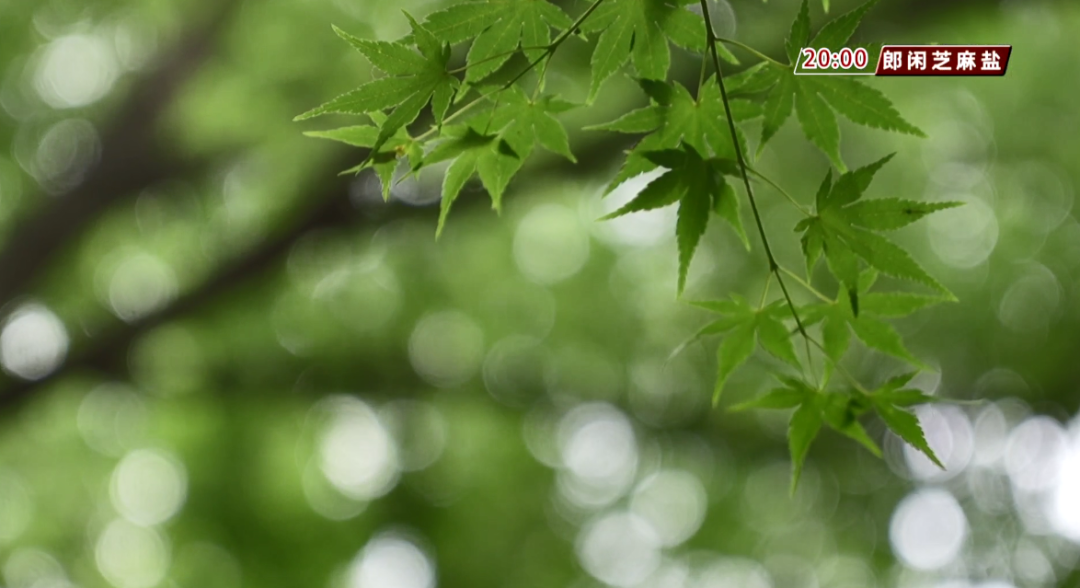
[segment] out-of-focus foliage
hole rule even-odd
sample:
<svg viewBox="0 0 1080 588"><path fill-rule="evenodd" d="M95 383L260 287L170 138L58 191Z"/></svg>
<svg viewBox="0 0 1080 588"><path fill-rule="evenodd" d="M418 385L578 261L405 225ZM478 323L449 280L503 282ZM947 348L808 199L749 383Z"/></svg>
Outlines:
<svg viewBox="0 0 1080 588"><path fill-rule="evenodd" d="M917 412L943 471L870 419L865 433L882 447L883 461L835 434L817 439L790 499L786 411L725 412L708 406L716 364L711 341L670 352L712 317L675 299L678 261L671 209L595 222L630 201L656 174L633 180L601 200L625 143L582 129L644 104L635 82L617 75L606 82L591 114L570 110L564 117L578 168L542 154L507 188L500 218L468 187L438 243L432 238L441 170L436 166L398 184L384 205L374 176L335 177L355 153L302 136L291 117L363 80L368 64L331 32L332 22L358 35L391 41L409 33L399 8L421 17L444 7L412 2L245 2L223 12L219 2L6 2L0 11L0 221L7 251L30 238L19 229L76 194L114 154L163 164L151 183L134 181L154 167L122 166L113 200L66 238L5 303L0 345L5 378L0 427L0 586L320 586L422 588L433 586L1071 586L1080 553L1080 464L1075 333L1080 323L1080 228L1073 209L1077 184L1080 64L1065 58L1080 17L1074 2L970 2L947 8L888 0L863 24L863 38L891 42L1012 43L1015 55L1005 78L871 80L928 139L902 137L842 123L844 160L857 168L895 150L898 154L874 179L875 196L966 203L890 234L960 299L895 323L912 355L935 368L904 385L934 396L987 402L927 405ZM733 291L756 301L766 265L726 226L707 229L687 276L685 298L699 301ZM807 202L829 164L789 123L769 142L756 166ZM726 33L780 57L796 2L716 2L716 13L737 16ZM165 94L149 122L136 116L129 103L174 51L195 55L190 38L201 31L213 37L187 74L152 87ZM777 389L774 360L762 354L731 375L724 392L733 405ZM852 339L846 369L876 387L908 369ZM590 87L587 46L572 38L559 85L570 99L585 98ZM801 218L779 195L761 199L766 223L791 227ZM788 268L806 265L796 234L775 252ZM154 139L136 152L124 150L130 120ZM697 66L671 72L692 85ZM833 2L832 15L856 4Z"/></svg>

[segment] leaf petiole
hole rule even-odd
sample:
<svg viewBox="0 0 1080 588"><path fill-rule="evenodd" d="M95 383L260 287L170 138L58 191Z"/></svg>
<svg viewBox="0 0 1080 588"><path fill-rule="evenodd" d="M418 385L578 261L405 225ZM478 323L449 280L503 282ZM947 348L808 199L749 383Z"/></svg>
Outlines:
<svg viewBox="0 0 1080 588"><path fill-rule="evenodd" d="M769 273L767 276L766 282L762 292L761 298L759 302L759 310L764 309L766 300L768 295L772 279L773 274Z"/></svg>
<svg viewBox="0 0 1080 588"><path fill-rule="evenodd" d="M793 279L800 285L804 287L808 291L822 301L829 304L834 304L835 300L825 295L815 288L806 280L791 270L781 265L779 269Z"/></svg>
<svg viewBox="0 0 1080 588"><path fill-rule="evenodd" d="M786 68L790 66L776 60L748 45L736 40L714 36L713 39L716 42L720 42L740 48L756 56L777 66Z"/></svg>
<svg viewBox="0 0 1080 588"><path fill-rule="evenodd" d="M794 197L778 184L771 179L752 167L748 166L747 169L753 174L768 184L780 193L800 211L807 217L813 216L807 208L797 201Z"/></svg>
<svg viewBox="0 0 1080 588"><path fill-rule="evenodd" d="M831 359L822 344L811 337L807 337L807 340L815 345L842 376L849 381L856 390L864 395L870 396L870 392L845 368L837 361Z"/></svg>

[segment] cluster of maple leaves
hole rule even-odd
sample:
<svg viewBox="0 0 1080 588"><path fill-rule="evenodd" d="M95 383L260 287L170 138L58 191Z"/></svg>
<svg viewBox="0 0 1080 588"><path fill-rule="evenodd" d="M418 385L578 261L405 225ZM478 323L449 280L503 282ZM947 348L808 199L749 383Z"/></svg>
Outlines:
<svg viewBox="0 0 1080 588"><path fill-rule="evenodd" d="M384 75L299 116L300 120L331 113L363 115L371 122L308 134L366 148L369 153L353 171L372 167L382 182L385 197L407 161L407 175L439 162L449 162L443 180L438 234L464 185L476 175L498 210L510 181L538 146L574 162L566 130L557 115L577 106L543 91L550 56L571 36L592 41L590 104L605 81L630 63L648 105L586 130L641 136L607 189L656 168L665 169L630 202L608 217L677 205L678 291L682 292L688 268L713 213L728 222L749 250L738 194L728 178L743 178L752 205L748 172L760 176L744 159L749 143L739 125L760 118L759 154L793 113L808 140L821 150L840 173L835 180L830 169L815 197L813 211L799 206L805 217L798 225L808 277L822 256L839 285L835 299L813 291L821 301L798 309L789 297L755 307L739 296L695 304L720 315L696 336L720 334L715 399L731 373L760 348L804 375L778 375L783 386L736 408L794 408L789 433L795 482L810 444L824 424L881 454L858 420L874 411L890 429L938 463L909 407L935 399L907 386L915 372L892 378L871 391L846 374L840 363L854 335L868 346L925 369L885 318L898 317L953 297L900 247L881 235L957 203L863 198L876 173L892 156L849 172L841 156L837 114L861 125L920 136L923 132L902 118L882 92L847 76L796 76L794 64L802 47L839 49L847 45L861 20L879 0L872 0L826 23L812 39L808 3L804 0L786 40L786 63L752 50L762 61L731 76L721 74L719 60L694 91L668 78L672 44L707 58L711 51L732 65L742 64L707 27L708 0L700 1L701 15L688 9L699 0L595 0L576 20L548 0L491 0L458 2L419 21L407 14L412 33L396 42L361 39L334 29ZM792 338L802 335L806 343L805 362L812 362L811 342L826 361L823 378L806 377ZM921 284L934 294L872 291L879 273ZM470 44L462 66L452 67L454 46ZM426 108L432 122L425 130L409 131ZM835 370L848 376L851 386L827 386ZM783 278L770 253L770 280ZM808 333L819 324L821 342ZM766 249L767 235L756 217Z"/></svg>

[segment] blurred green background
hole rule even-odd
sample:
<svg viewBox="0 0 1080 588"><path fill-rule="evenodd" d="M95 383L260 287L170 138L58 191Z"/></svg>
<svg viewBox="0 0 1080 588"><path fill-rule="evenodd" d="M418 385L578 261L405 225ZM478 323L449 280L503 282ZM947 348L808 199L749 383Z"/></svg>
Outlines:
<svg viewBox="0 0 1080 588"><path fill-rule="evenodd" d="M401 183L384 205L372 176L337 176L362 154L302 135L349 119L291 122L292 117L370 78L370 66L330 31L333 23L356 35L394 40L408 31L400 8L422 17L441 5L415 0L0 0L0 366L0 587L298 587L370 588L499 587L811 588L1080 586L1080 337L1080 227L1073 209L1080 172L1080 66L1075 45L1080 9L1076 1L882 1L857 34L865 42L1013 44L1012 62L1005 78L908 78L872 80L929 139L917 139L845 125L843 151L851 166L898 151L868 195L966 201L967 206L934 215L896 237L961 300L898 322L914 354L940 369L914 381L928 393L986 402L919 409L931 445L949 468L942 473L871 421L871 434L886 444L885 461L830 433L814 444L797 494L789 499L784 414L731 414L709 408L715 340L693 345L669 362L668 355L707 318L675 298L674 210L595 222L645 185L639 179L600 200L630 138L580 130L645 102L627 76L609 82L595 106L565 115L579 167L537 156L513 182L500 218L476 188L462 196L439 243L434 240L439 178L434 171ZM749 256L728 229L713 227L691 268L686 299L760 293L766 266L758 244ZM793 0L718 0L719 30L777 56L798 3ZM759 166L807 202L828 166L791 120L763 154ZM572 101L584 99L588 82L588 44L574 38L556 56L550 83ZM801 268L793 209L763 187L763 213L784 263ZM756 357L729 381L726 403L750 398L770 386L771 359ZM858 347L846 360L849 369L870 383L898 373L903 365ZM699 62L678 51L672 76L694 83ZM587 3L571 0L562 5L575 16ZM856 3L832 0L834 15Z"/></svg>

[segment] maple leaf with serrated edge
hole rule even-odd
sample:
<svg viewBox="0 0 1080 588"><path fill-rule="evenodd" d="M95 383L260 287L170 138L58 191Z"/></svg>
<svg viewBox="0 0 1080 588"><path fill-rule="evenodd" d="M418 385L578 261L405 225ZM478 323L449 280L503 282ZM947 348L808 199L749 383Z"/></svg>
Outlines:
<svg viewBox="0 0 1080 588"><path fill-rule="evenodd" d="M757 343L770 354L797 368L800 364L792 343L790 331L783 322L790 314L784 301L779 300L759 309L752 308L742 296L732 295L731 299L694 302L695 306L720 314L721 318L709 323L698 332L697 337L721 333L725 334L717 350L718 369L713 398L714 406L718 403L724 385L729 376L750 357Z"/></svg>
<svg viewBox="0 0 1080 588"><path fill-rule="evenodd" d="M733 96L745 94L755 94L768 90L775 82L772 72L768 69L770 66L769 62L760 62L738 73L724 76L725 86L729 95Z"/></svg>
<svg viewBox="0 0 1080 588"><path fill-rule="evenodd" d="M429 15L425 21L425 26L435 37L444 42L454 44L474 38L467 57L466 82L477 82L502 67L517 49L521 48L525 56L531 61L540 57L551 42L551 28L566 29L572 25L571 19L561 8L545 0L501 0L489 2L469 2L455 5Z"/></svg>
<svg viewBox="0 0 1080 588"><path fill-rule="evenodd" d="M714 158L704 159L695 148L687 143L683 143L681 148L648 152L643 155L657 165L665 167L667 171L647 185L633 200L603 219L611 219L633 212L656 209L679 202L676 232L679 256L678 293L682 294L689 265L699 242L706 229L711 211L715 212L727 221L745 243L747 239L742 224L734 191L728 186L724 178L724 170L730 170L731 162Z"/></svg>
<svg viewBox="0 0 1080 588"><path fill-rule="evenodd" d="M512 86L502 92L498 99L494 110L484 122L484 126L490 129L502 130L502 135L523 161L527 158L537 144L550 152L560 155L572 162L577 162L571 151L567 134L563 124L554 116L579 106L554 96L547 95L531 99L519 86Z"/></svg>
<svg viewBox="0 0 1080 588"><path fill-rule="evenodd" d="M565 128L553 115L563 112L578 106L554 96L529 97L516 85L502 91L494 109L484 114L470 117L467 124L444 127L442 137L447 137L413 169L454 158L443 184L442 207L437 233L440 234L450 207L474 170L492 199L494 210L500 211L503 194L510 181L533 151L537 144L574 162Z"/></svg>
<svg viewBox="0 0 1080 588"><path fill-rule="evenodd" d="M762 133L758 148L758 155L794 111L805 136L829 157L830 161L840 170L846 170L840 151L840 131L834 111L860 125L925 137L924 133L901 117L892 104L881 92L849 77L839 76L796 76L794 65L802 47L827 47L836 51L846 44L866 12L879 1L872 0L826 24L813 39L808 41L810 28L807 1L803 0L799 14L792 27L786 42L786 51L789 63L786 67L769 62L753 73L751 91L760 91L771 88L764 102Z"/></svg>
<svg viewBox="0 0 1080 588"><path fill-rule="evenodd" d="M762 396L734 406L729 410L738 411L753 409L796 409L789 424L789 444L792 460L792 493L796 488L809 447L823 424L861 444L879 459L883 455L880 448L857 419L870 410L870 402L862 393L825 392L793 377L777 376L783 386L771 390Z"/></svg>
<svg viewBox="0 0 1080 588"><path fill-rule="evenodd" d="M796 409L787 427L788 448L792 455L792 492L794 493L811 444L825 425L859 443L876 456L881 458L881 449L859 422L859 418L869 410L870 403L861 393L835 392L826 392L808 385L793 377L777 376L783 386L770 390L763 396L732 406L730 410L739 411L758 409Z"/></svg>
<svg viewBox="0 0 1080 588"><path fill-rule="evenodd" d="M492 206L498 212L501 208L501 197L510 179L521 166L521 158L504 138L497 134L483 133L468 124L444 126L442 134L444 138L423 160L424 166L452 159L443 178L440 212L436 233L436 237L440 236L452 205L469 179L476 173L492 199Z"/></svg>
<svg viewBox="0 0 1080 588"><path fill-rule="evenodd" d="M811 25L809 15L809 8L808 3L804 0L800 6L800 10L792 24L787 38L785 41L785 49L789 63L795 64L800 51L809 37Z"/></svg>
<svg viewBox="0 0 1080 588"><path fill-rule="evenodd" d="M712 153L717 158L735 160L735 154L725 109L717 84L707 82L701 86L698 98L694 99L686 88L677 82L664 82L641 79L638 83L651 100L649 105L630 112L611 122L587 127L583 130L607 131L631 134L647 134L628 154L623 166L607 187L607 193L628 179L656 168L656 164L645 156L647 152L675 148L684 141L702 154ZM748 100L730 100L732 115L738 123L760 115L760 107ZM740 143L745 153L745 137L737 130ZM730 175L737 175L737 169L732 166Z"/></svg>
<svg viewBox="0 0 1080 588"><path fill-rule="evenodd" d="M379 151L368 156L368 165L372 167L380 181L384 200L388 199L393 182L393 177L398 166L399 158L403 155L408 157L413 168L418 168L422 162L422 145L410 137L404 128L399 128L392 136L383 142ZM373 148L377 143L380 133L380 127L371 125L354 125L330 130L304 132L308 136L337 141L356 147ZM373 112L368 115L377 124L385 123L386 115L380 112ZM344 173L356 171L356 167Z"/></svg>
<svg viewBox="0 0 1080 588"><path fill-rule="evenodd" d="M816 403L825 422L834 430L856 441L877 457L882 458L882 452L879 446L868 434L858 419L870 409L870 403L861 392L836 392L819 394Z"/></svg>
<svg viewBox="0 0 1080 588"><path fill-rule="evenodd" d="M840 296L835 302L809 305L800 310L805 326L822 323L822 345L826 354L834 363L839 361L849 347L852 331L867 346L898 358L924 369L929 369L926 365L907 350L900 335L892 325L881 319L902 317L925 308L948 300L944 298L904 292L869 293L878 273L874 270L863 271L858 282L858 293L856 297ZM857 315L852 305L853 300L857 301L859 309ZM833 364L827 364L826 370L831 370Z"/></svg>
<svg viewBox="0 0 1080 588"><path fill-rule="evenodd" d="M639 77L654 80L666 79L671 57L668 40L685 49L702 52L707 48L703 17L682 7L689 0L608 0L580 25L583 32L600 32L591 60L592 80L589 95L590 102L594 99L602 83L631 59ZM724 49L725 59L734 60L734 56Z"/></svg>
<svg viewBox="0 0 1080 588"><path fill-rule="evenodd" d="M794 408L802 404L807 398L809 393L815 392L797 380L781 377L781 381L785 386L774 388L763 395L740 403L727 408L731 412L740 412L748 410L767 409L785 409Z"/></svg>
<svg viewBox="0 0 1080 588"><path fill-rule="evenodd" d="M937 400L917 390L904 388L916 373L911 372L890 379L869 394L857 391L826 392L811 386L795 378L777 375L783 386L775 388L763 395L734 406L729 410L738 411L754 409L794 409L788 431L790 452L792 459L792 493L796 487L809 447L824 424L859 443L877 457L883 457L879 446L868 434L858 419L871 411L875 411L887 426L905 441L925 454L936 464L943 467L929 446L916 417L903 408Z"/></svg>
<svg viewBox="0 0 1080 588"><path fill-rule="evenodd" d="M921 452L940 468L946 469L929 445L917 417L903 407L910 406L909 402L913 391L906 391L908 394L900 394L901 390L890 388L883 388L869 394L869 399L874 410L886 425L890 429L906 442Z"/></svg>
<svg viewBox="0 0 1080 588"><path fill-rule="evenodd" d="M942 402L941 398L929 395L921 390L912 388L904 388L919 372L907 372L888 379L873 393L880 399L900 407L909 407L917 405Z"/></svg>
<svg viewBox="0 0 1080 588"><path fill-rule="evenodd" d="M894 156L890 154L874 163L842 175L833 184L831 170L827 174L816 195L816 215L802 220L796 225L795 230L804 233L801 240L809 274L820 257L824 255L829 269L848 293L853 315L858 317L860 308L858 297L859 259L887 275L920 283L941 292L951 300L956 299L947 289L927 274L904 250L880 235L878 231L891 230L905 226L933 212L961 205L957 202L920 202L898 199L860 200L878 170Z"/></svg>
<svg viewBox="0 0 1080 588"><path fill-rule="evenodd" d="M792 461L792 479L790 489L791 495L795 492L807 454L812 443L821 429L822 421L820 413L812 403L804 403L798 407L793 414L789 423L788 431L789 449Z"/></svg>
<svg viewBox="0 0 1080 588"><path fill-rule="evenodd" d="M491 26L496 23L501 12L505 7L503 2L462 2L448 7L444 9L433 12L426 17L423 25L434 36L445 43L456 44L475 38Z"/></svg>
<svg viewBox="0 0 1080 588"><path fill-rule="evenodd" d="M407 44L396 42L374 41L357 38L335 27L336 32L369 60L372 65L389 75L371 81L316 108L298 116L294 120L303 120L328 113L367 114L394 108L382 123L372 150L377 153L382 144L402 128L413 122L423 108L429 104L436 122L440 125L460 82L445 69L449 56L449 46L441 43L406 12L412 28L412 40L419 52L415 53Z"/></svg>

